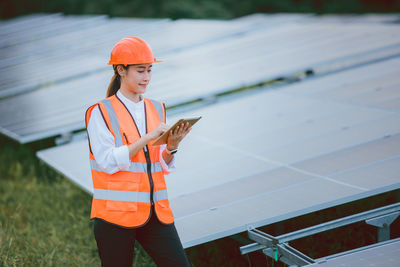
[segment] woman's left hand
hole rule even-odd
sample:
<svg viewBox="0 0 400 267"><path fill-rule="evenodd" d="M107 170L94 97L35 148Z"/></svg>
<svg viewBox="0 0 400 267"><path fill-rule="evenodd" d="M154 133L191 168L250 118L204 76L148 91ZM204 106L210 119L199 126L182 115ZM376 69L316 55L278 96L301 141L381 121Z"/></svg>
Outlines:
<svg viewBox="0 0 400 267"><path fill-rule="evenodd" d="M191 126L187 121L186 123L182 123L179 125L172 131L170 133L167 140L167 146L168 150L173 150L178 148L179 144L184 137L189 133L192 128Z"/></svg>

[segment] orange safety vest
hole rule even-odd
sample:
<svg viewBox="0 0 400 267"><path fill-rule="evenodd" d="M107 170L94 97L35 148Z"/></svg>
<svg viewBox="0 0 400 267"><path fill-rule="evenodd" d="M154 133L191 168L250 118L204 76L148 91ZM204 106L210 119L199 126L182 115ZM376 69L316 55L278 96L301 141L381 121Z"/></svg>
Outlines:
<svg viewBox="0 0 400 267"><path fill-rule="evenodd" d="M160 146L153 146L151 141L146 145L147 151L143 149L130 159L131 163L128 171L119 171L113 174L109 174L103 171L97 164L92 152L89 139L89 156L94 189L91 213L91 219L95 218L99 218L114 224L125 227L136 227L144 225L149 219L151 215L151 205L154 205L154 209L157 216L160 221L165 224L170 224L174 222L174 217L168 201L167 190L162 167L160 161ZM86 112L86 127L87 127L93 108L98 106L105 122L108 128L114 137L116 147L133 143L141 138L139 131L132 115L116 94L103 100L88 108ZM145 98L144 97L146 133L152 131L162 122L166 121L165 108L164 103Z"/></svg>

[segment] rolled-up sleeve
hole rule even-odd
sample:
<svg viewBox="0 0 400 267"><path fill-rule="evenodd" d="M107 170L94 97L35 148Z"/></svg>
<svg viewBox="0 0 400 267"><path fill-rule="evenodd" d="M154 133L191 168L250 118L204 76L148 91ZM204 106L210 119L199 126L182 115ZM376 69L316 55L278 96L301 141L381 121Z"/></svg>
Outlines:
<svg viewBox="0 0 400 267"><path fill-rule="evenodd" d="M128 148L126 145L118 147L115 147L114 137L107 127L107 126L99 109L97 105L92 111L90 119L87 128L93 154L99 167L105 172L112 174L118 171L124 170L128 170L130 165L129 152Z"/></svg>

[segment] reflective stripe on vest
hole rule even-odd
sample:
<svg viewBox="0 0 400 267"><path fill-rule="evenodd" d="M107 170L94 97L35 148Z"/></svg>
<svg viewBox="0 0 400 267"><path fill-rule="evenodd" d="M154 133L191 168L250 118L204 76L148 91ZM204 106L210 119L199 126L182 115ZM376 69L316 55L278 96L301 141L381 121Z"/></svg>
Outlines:
<svg viewBox="0 0 400 267"><path fill-rule="evenodd" d="M150 99L153 105L157 111L159 115L160 121L163 122L163 109L161 104L160 103L160 102L152 100L153 99Z"/></svg>
<svg viewBox="0 0 400 267"><path fill-rule="evenodd" d="M103 200L124 201L137 202L146 203L150 203L150 193L146 192L124 191L116 190L96 189L95 187L94 192L94 198ZM165 190L161 190L153 192L153 197L154 201L158 201L168 199L167 189L163 189Z"/></svg>
<svg viewBox="0 0 400 267"><path fill-rule="evenodd" d="M153 200L156 202L162 200L168 199L167 189L163 189L165 190L161 190L153 192Z"/></svg>
<svg viewBox="0 0 400 267"><path fill-rule="evenodd" d="M113 129L115 137L116 143L116 147L119 147L123 145L123 143L120 131L118 119L113 108L111 103L109 99L105 99L101 101L104 105L108 113L110 120L112 130Z"/></svg>
<svg viewBox="0 0 400 267"><path fill-rule="evenodd" d="M122 137L120 131L118 119L113 108L110 100L109 99L105 99L101 101L104 105L109 115L111 126L114 132L116 141L116 146L118 147L123 145ZM163 122L163 110L162 106L158 101L152 100L150 99L153 105L157 111L161 122Z"/></svg>
<svg viewBox="0 0 400 267"><path fill-rule="evenodd" d="M128 171L136 173L147 173L147 163L135 162L130 162L130 165ZM153 162L155 163L151 163L151 172L153 173L162 171L162 166L160 162ZM103 171L100 167L95 160L90 159L90 165L91 169L96 171L103 172Z"/></svg>

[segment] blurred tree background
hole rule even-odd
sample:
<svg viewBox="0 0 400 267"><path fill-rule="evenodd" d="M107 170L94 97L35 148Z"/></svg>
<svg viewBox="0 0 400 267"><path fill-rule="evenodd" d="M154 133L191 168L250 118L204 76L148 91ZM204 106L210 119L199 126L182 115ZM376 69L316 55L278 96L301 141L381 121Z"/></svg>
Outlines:
<svg viewBox="0 0 400 267"><path fill-rule="evenodd" d="M2 19L10 18L21 15L33 13L50 13L61 12L65 14L106 14L112 17L141 17L164 18L166 17L174 19L185 18L217 18L226 19L238 17L253 13L266 12L270 13L285 12L298 12L323 14L330 13L391 13L400 11L400 0L249 0L245 1L231 0L50 0L4 0L0 2L0 13Z"/></svg>

